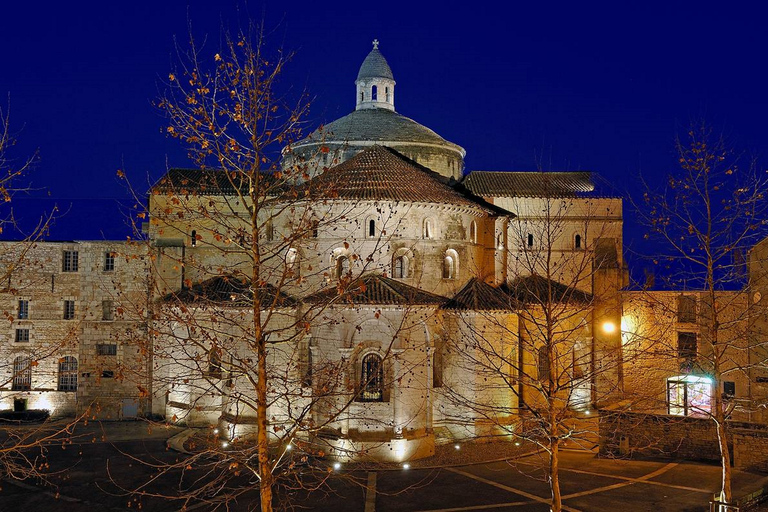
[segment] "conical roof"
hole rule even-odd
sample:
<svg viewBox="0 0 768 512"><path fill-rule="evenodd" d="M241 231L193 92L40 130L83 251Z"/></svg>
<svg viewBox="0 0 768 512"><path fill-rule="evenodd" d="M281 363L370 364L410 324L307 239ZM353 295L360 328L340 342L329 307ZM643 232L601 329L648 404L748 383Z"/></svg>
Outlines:
<svg viewBox="0 0 768 512"><path fill-rule="evenodd" d="M373 49L367 56L363 62L358 73L357 80L360 80L372 78L385 78L394 80L393 74L385 58L378 49L378 42L375 40Z"/></svg>

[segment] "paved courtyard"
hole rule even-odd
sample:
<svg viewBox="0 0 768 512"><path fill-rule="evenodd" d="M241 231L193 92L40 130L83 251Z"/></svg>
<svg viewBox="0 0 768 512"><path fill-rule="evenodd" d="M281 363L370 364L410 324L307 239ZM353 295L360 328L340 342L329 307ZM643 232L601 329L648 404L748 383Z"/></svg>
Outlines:
<svg viewBox="0 0 768 512"><path fill-rule="evenodd" d="M296 510L385 512L392 511L546 511L549 491L543 472L544 460L538 455L527 455L513 462L496 462L455 467L364 472L341 470L319 490L309 494L283 490L281 504ZM59 511L75 512L99 510L135 510L140 502L117 487L136 488L153 474L153 469L134 460L131 456L145 460L179 460L183 455L166 449L164 442L179 429L150 429L142 423L115 423L93 428L94 435L87 435L65 449L52 447L50 453L53 468L62 470L54 479L57 489L39 487L33 482L3 482L0 491L0 511L31 510L38 512ZM719 466L679 461L623 461L599 459L589 452L565 451L562 455L561 466L562 491L566 511L705 511L719 481ZM734 476L735 495L744 495L768 484L768 476L737 471ZM143 511L160 511L180 510L181 503L144 497L140 500ZM258 510L257 493L252 491L243 495L228 509L234 511ZM187 510L212 511L211 505L194 502ZM111 475L104 470L106 461L109 465Z"/></svg>

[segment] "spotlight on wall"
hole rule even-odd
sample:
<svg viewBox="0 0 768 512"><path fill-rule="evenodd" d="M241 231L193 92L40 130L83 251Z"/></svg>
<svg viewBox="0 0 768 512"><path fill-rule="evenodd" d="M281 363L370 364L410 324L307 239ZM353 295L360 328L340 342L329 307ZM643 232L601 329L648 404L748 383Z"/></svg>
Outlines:
<svg viewBox="0 0 768 512"><path fill-rule="evenodd" d="M402 465L403 469L408 470L410 468L410 464L406 463L405 463Z"/></svg>
<svg viewBox="0 0 768 512"><path fill-rule="evenodd" d="M460 446L459 444L455 444L454 447L456 450L460 450Z"/></svg>
<svg viewBox="0 0 768 512"><path fill-rule="evenodd" d="M341 469L341 463L339 462L335 462L333 465L334 470L338 470L337 471Z"/></svg>
<svg viewBox="0 0 768 512"><path fill-rule="evenodd" d="M610 334L616 331L616 324L610 321L607 321L602 324L602 328L604 332Z"/></svg>

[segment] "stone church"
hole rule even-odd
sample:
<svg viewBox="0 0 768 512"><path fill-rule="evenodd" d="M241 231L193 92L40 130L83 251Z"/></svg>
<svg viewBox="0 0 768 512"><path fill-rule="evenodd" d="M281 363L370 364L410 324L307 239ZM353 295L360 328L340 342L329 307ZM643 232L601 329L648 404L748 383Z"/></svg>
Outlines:
<svg viewBox="0 0 768 512"><path fill-rule="evenodd" d="M228 441L247 438L254 430L252 338L261 335L270 337L270 429L275 440L319 440L340 458L370 457L398 462L430 455L438 443L524 434L523 419L552 402L565 418L584 419L598 409L622 403L632 390L652 389L643 406L660 414L685 415L706 406L707 384L681 376L678 351L680 325L676 312L697 307L668 292L666 317L629 292L622 254L622 201L589 172L464 171L465 149L396 111L394 73L375 42L355 80L355 110L283 150L283 173L300 168L305 178L294 183L291 203L275 191L257 212L258 240L244 227L250 211L238 184L214 170L172 169L154 186L149 197L148 243L85 241L2 244L8 279L0 298L9 324L1 333L4 361L0 367L0 409L48 409L52 415L82 414L111 420L158 414L170 421L219 429ZM641 350L651 337L636 334L652 314L673 355ZM734 383L736 396L753 393L749 374ZM258 274L253 273L253 247L260 253ZM264 310L254 319L254 296ZM680 386L692 391L678 401Z"/></svg>

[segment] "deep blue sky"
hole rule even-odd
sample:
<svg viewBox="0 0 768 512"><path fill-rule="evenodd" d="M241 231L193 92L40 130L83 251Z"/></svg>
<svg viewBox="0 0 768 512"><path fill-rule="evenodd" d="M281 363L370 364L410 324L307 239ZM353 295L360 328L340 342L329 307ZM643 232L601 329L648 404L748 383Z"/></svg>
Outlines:
<svg viewBox="0 0 768 512"><path fill-rule="evenodd" d="M271 41L298 52L283 82L315 95L311 126L343 116L354 108L354 78L375 37L397 80L396 109L467 149L467 170L531 170L539 159L548 170L595 170L622 190L631 189L639 172L660 177L674 166L672 145L675 134L701 115L727 130L739 147L765 156L768 140L764 22L766 12L720 4L713 11L700 4L682 6L612 3L596 8L570 2L566 6L511 3L502 8L469 1L437 11L415 2L208 2L167 0L162 2L36 3L8 2L0 12L0 95L11 94L12 126L21 131L14 155L20 158L39 147L41 159L33 175L34 198L17 198L16 206L27 222L55 202L65 212L52 228L50 239L118 239L130 234L116 202L125 198L124 186L115 178L116 169L125 169L134 182L144 186L171 166L189 166L177 142L162 135L163 120L150 104L158 96L159 78L167 76L173 62L174 34L185 40L188 16L198 37L207 34L217 41L222 21L231 26L249 15L275 29ZM625 240L631 244L641 232L630 225Z"/></svg>

